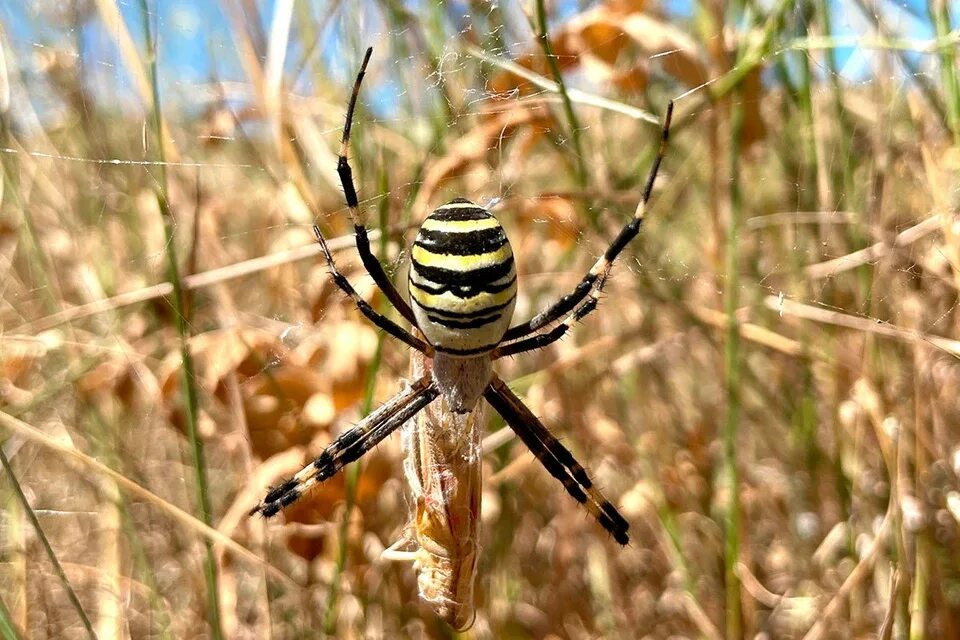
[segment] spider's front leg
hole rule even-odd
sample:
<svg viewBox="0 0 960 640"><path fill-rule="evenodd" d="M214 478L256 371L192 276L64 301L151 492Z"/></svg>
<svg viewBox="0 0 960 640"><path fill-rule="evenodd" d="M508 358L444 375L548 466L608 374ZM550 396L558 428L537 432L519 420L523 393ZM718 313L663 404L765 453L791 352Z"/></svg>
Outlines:
<svg viewBox="0 0 960 640"><path fill-rule="evenodd" d="M614 261L633 238L637 236L644 219L647 205L661 164L666 152L673 111L673 102L669 101L667 106L657 154L651 167L642 196L631 219L621 230L608 248L571 292L527 322L511 327L503 337L504 345L498 348L494 354L495 358L511 355L545 346L561 338L572 323L581 319L596 308L599 296ZM546 333L535 335L539 330L563 318L563 323Z"/></svg>
<svg viewBox="0 0 960 640"><path fill-rule="evenodd" d="M258 513L266 517L271 517L294 502L313 486L335 475L347 464L358 459L438 397L439 389L429 373L410 386L401 391L351 429L343 433L322 452L313 462L269 492L259 504L250 511L250 515Z"/></svg>
<svg viewBox="0 0 960 640"><path fill-rule="evenodd" d="M351 167L348 158L352 123L360 89L372 52L372 46L366 52L355 82L348 107L341 140L337 169L354 226L357 249L364 267L393 306L408 322L416 327L416 322L412 309L389 278L378 259L372 252L363 216L360 207ZM381 242L385 241L381 235Z"/></svg>
<svg viewBox="0 0 960 640"><path fill-rule="evenodd" d="M496 360L504 357L542 348L562 338L574 323L580 321L597 307L599 300L599 296L603 289L608 273L604 272L601 277L595 284L594 288L588 293L584 302L575 308L555 327L545 333L535 333L524 338L498 346L491 354L492 359Z"/></svg>
<svg viewBox="0 0 960 640"><path fill-rule="evenodd" d="M314 224L314 233L320 245L332 277L336 285L351 298L359 310L375 325L394 337L420 352L432 357L434 350L432 346L397 324L387 317L379 313L357 293L345 276L338 269L327 244L319 228Z"/></svg>

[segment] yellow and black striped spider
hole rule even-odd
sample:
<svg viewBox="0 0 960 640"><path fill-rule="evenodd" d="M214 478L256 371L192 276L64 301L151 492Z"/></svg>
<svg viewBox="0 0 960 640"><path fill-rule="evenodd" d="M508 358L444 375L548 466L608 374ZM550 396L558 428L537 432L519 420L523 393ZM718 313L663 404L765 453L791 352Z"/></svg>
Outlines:
<svg viewBox="0 0 960 640"><path fill-rule="evenodd" d="M498 220L486 210L460 197L435 209L422 223L412 247L409 277L409 305L372 252L347 157L354 109L372 49L368 49L354 85L346 116L337 168L355 229L356 244L364 267L398 313L420 333L410 332L370 307L339 271L318 227L313 228L334 280L371 322L432 361L431 369L330 444L312 463L268 493L252 512L271 517L301 497L308 489L338 473L345 465L356 460L442 395L451 412L469 414L482 398L492 406L545 467L621 546L628 544L628 522L595 486L584 468L493 371L494 360L543 347L561 338L573 324L594 310L614 260L639 232L657 173L666 151L673 104L668 102L658 150L635 213L573 291L526 322L510 326L516 298L517 280L511 246Z"/></svg>

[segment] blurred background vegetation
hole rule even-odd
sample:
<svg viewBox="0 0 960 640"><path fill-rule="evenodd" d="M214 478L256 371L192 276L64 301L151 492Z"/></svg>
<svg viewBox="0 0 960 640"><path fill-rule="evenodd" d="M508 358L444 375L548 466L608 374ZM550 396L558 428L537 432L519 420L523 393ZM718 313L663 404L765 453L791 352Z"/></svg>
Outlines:
<svg viewBox="0 0 960 640"><path fill-rule="evenodd" d="M960 313L960 124L959 9L945 0L666 1L382 2L80 0L0 3L0 265L3 285L0 306L0 638L442 638L456 635L418 601L414 568L380 556L401 535L409 513L396 436L274 522L245 517L266 487L293 472L400 385L407 372L407 349L378 335L331 285L309 228L320 223L361 294L385 309L357 261L334 161L350 86L365 47L376 47L355 124L352 157L362 200L391 275L403 283L409 233L433 207L461 194L493 209L509 231L521 272L517 319L525 319L573 286L633 211L653 155L666 101L677 97L674 133L643 231L616 266L598 312L550 348L501 363L500 372L589 469L632 524L632 545L620 549L491 415L483 462L485 482L476 625L464 638L960 638Z"/></svg>

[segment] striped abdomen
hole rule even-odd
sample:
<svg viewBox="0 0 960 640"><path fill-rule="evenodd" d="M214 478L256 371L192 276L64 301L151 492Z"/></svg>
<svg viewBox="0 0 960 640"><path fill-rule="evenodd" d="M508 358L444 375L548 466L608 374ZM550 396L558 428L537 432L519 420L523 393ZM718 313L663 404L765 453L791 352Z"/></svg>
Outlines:
<svg viewBox="0 0 960 640"><path fill-rule="evenodd" d="M411 252L412 259L409 278L412 306L419 328L429 342L440 351L457 355L479 354L493 349L501 340L511 321L516 297L516 273L512 250L501 225L488 211L462 198L458 198L434 210L421 225Z"/></svg>

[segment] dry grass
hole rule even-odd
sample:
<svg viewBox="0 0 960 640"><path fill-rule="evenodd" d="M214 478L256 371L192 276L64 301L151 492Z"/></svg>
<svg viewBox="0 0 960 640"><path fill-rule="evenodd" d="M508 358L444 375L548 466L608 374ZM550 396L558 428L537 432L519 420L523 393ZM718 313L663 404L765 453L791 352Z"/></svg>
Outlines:
<svg viewBox="0 0 960 640"><path fill-rule="evenodd" d="M960 88L947 2L933 2L928 16L939 39L916 41L862 7L874 30L864 78L848 83L836 75L839 44L820 4L747 5L738 20L705 3L689 21L616 2L538 21L536 3L492 9L477 2L469 21L430 4L430 19L407 14L399 2L372 6L383 26L362 30L346 2L329 13L278 0L262 31L242 3L223 3L245 84L213 81L193 91L202 111L155 99L152 74L165 72L163 40L153 67L138 7L100 0L71 13L32 7L63 39L43 48L20 47L4 25L0 115L2 128L0 426L4 468L0 491L0 638L151 638L454 637L417 599L414 570L379 555L399 536L408 516L396 437L365 457L359 474L334 478L274 524L245 517L267 486L295 470L373 402L388 398L408 371L406 349L377 335L334 288L311 240L310 223L320 222L360 292L381 305L355 258L334 165L350 75L367 43L376 47L355 130L353 158L365 207L387 232L390 269L401 282L407 231L433 207L458 194L495 204L519 257L519 317L527 318L574 284L633 209L655 147L656 122L668 97L680 96L675 132L646 227L616 268L598 312L554 347L505 362L499 371L586 465L632 523L633 544L621 550L493 418L487 445L476 626L464 637L489 638L937 638L960 637L960 314ZM126 113L88 85L68 28L104 24L144 111ZM332 75L328 50L306 46L331 29L341 33ZM184 378L179 319L194 373ZM166 261L175 257L183 287L171 284ZM199 401L195 416L184 401L193 392ZM558 64L545 64L545 42Z"/></svg>

